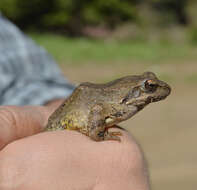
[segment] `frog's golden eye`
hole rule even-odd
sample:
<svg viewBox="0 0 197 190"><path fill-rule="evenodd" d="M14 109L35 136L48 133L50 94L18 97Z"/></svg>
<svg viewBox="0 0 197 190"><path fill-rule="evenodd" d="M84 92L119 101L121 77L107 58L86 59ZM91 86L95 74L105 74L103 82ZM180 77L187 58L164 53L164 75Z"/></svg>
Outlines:
<svg viewBox="0 0 197 190"><path fill-rule="evenodd" d="M157 84L154 80L149 79L144 81L142 86L145 91L154 92L157 88L158 85Z"/></svg>

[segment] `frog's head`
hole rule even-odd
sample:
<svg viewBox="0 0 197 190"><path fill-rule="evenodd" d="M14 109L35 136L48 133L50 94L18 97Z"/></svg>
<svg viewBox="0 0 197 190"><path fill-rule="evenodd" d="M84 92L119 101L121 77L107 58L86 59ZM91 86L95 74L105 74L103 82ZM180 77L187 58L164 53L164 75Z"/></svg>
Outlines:
<svg viewBox="0 0 197 190"><path fill-rule="evenodd" d="M146 72L141 75L132 77L128 77L126 81L127 85L127 91L124 95L120 101L121 104L136 106L139 110L143 108L145 106L150 103L159 101L164 99L170 94L171 90L170 86L166 83L162 81L159 80L154 73L150 72Z"/></svg>

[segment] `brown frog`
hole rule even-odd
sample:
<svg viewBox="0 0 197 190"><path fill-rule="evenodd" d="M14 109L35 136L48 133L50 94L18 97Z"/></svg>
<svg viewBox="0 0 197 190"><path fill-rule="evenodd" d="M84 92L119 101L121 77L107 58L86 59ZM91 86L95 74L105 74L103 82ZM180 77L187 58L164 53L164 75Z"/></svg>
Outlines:
<svg viewBox="0 0 197 190"><path fill-rule="evenodd" d="M80 132L88 136L92 139L96 141L111 140L116 140L120 141L121 132L109 132L108 129L111 128L116 128L118 123L128 119L141 110L150 103L159 101L164 99L170 94L171 90L170 86L164 82L159 80L154 73L150 72L146 72L142 75L128 76L124 77L105 84L95 84L87 82L79 85L74 91L70 97L66 99L62 105L50 116L46 128L47 131L68 129L69 130L75 130Z"/></svg>

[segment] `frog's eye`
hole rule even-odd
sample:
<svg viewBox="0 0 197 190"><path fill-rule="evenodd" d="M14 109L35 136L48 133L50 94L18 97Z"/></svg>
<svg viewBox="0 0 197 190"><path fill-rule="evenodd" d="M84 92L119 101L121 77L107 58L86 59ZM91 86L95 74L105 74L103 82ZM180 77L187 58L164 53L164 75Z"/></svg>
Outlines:
<svg viewBox="0 0 197 190"><path fill-rule="evenodd" d="M143 90L151 92L154 92L157 88L158 85L157 84L154 80L149 79L144 81L142 86Z"/></svg>

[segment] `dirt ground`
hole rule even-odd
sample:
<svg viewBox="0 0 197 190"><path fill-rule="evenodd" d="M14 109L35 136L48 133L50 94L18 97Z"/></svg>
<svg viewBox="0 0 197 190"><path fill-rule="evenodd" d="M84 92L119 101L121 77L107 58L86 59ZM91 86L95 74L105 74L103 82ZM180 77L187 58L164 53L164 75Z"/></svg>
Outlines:
<svg viewBox="0 0 197 190"><path fill-rule="evenodd" d="M67 78L74 83L78 83L86 81L97 82L101 82L108 81L121 76L133 74L140 74L146 71L153 71L170 84L172 88L172 94L164 101L150 105L136 115L131 119L121 124L134 135L144 151L148 164L152 186L153 190L186 190L184 189L191 190L197 189L197 117L196 111L197 101L197 65L195 62L191 63L186 62L179 64L164 64L158 65L140 64L138 63L121 66L121 63L117 64L97 65L90 64L78 66L69 66L62 68Z"/></svg>

